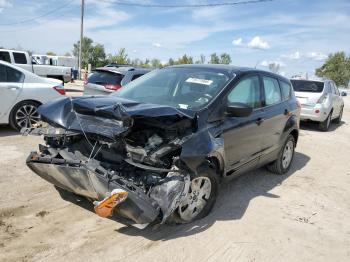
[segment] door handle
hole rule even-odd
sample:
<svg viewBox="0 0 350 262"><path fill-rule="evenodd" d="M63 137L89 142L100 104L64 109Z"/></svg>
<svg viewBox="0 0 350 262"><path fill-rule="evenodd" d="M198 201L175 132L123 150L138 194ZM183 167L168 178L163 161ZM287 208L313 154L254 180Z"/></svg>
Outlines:
<svg viewBox="0 0 350 262"><path fill-rule="evenodd" d="M259 118L255 120L257 121L255 121L257 125L259 125L263 123L264 121L264 119L259 117Z"/></svg>

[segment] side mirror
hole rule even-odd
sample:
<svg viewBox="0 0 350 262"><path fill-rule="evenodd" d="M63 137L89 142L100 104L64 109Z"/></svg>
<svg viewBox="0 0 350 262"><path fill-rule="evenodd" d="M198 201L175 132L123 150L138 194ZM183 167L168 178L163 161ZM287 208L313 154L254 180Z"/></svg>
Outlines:
<svg viewBox="0 0 350 262"><path fill-rule="evenodd" d="M229 103L227 106L226 111L227 115L234 117L247 117L252 114L253 108L246 104L242 103Z"/></svg>
<svg viewBox="0 0 350 262"><path fill-rule="evenodd" d="M343 91L341 92L341 96L347 96L347 92Z"/></svg>

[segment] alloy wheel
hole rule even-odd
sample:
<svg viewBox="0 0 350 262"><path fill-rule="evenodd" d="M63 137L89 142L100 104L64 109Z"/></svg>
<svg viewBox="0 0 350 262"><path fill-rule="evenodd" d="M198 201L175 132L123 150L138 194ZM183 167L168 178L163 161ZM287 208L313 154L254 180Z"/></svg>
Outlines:
<svg viewBox="0 0 350 262"><path fill-rule="evenodd" d="M287 169L289 166L293 157L294 149L294 145L293 141L289 140L286 144L283 151L282 160L282 165L284 169Z"/></svg>
<svg viewBox="0 0 350 262"><path fill-rule="evenodd" d="M211 193L212 187L210 179L206 177L197 177L191 181L191 184L187 195L183 202L179 206L179 217L185 221L190 221L194 219L197 215L201 213L207 204Z"/></svg>
<svg viewBox="0 0 350 262"><path fill-rule="evenodd" d="M28 128L32 126L40 120L40 116L38 112L37 111L37 107L33 105L29 104L26 104L18 108L17 112L16 110L15 119L16 123L20 128L24 128L24 127Z"/></svg>

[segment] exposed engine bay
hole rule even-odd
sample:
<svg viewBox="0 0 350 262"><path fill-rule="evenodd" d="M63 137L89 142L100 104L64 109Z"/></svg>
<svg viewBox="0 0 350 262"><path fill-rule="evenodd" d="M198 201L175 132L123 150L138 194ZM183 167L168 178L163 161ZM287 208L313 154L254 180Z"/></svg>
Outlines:
<svg viewBox="0 0 350 262"><path fill-rule="evenodd" d="M184 156L183 148L186 143L187 153L189 147L194 145L188 142L194 136L197 126L195 115L191 117L172 108L154 110L144 109L142 115L138 112L133 116L127 105L118 103L103 108L106 118L102 119L100 111L93 111L84 105L86 99L77 100L80 104L74 104L71 98L67 98L50 105L45 105L40 108L42 122L34 128L22 130L22 134L43 135L46 145L39 145L39 151L31 153L27 160L27 165L37 174L54 185L95 201L95 205L105 205L94 209L100 211L99 215L105 214L109 215L114 207L117 214L129 220L131 224L144 225L157 220L164 223L170 215L174 213L189 191L190 177L195 172L188 163L189 157ZM53 109L60 105L61 110L58 114Z"/></svg>

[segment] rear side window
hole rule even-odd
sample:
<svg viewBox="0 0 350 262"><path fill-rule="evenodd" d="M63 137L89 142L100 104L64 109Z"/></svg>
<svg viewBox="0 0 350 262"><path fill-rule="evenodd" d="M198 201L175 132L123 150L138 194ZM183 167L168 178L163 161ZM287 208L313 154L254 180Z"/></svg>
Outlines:
<svg viewBox="0 0 350 262"><path fill-rule="evenodd" d="M324 87L324 83L323 82L304 80L291 80L291 82L293 86L294 91L299 92L306 92L319 93L323 92Z"/></svg>
<svg viewBox="0 0 350 262"><path fill-rule="evenodd" d="M23 82L24 78L24 74L21 72L10 67L6 67L7 77L7 82L14 82L19 83Z"/></svg>
<svg viewBox="0 0 350 262"><path fill-rule="evenodd" d="M239 82L229 94L227 99L229 104L238 102L239 103L243 103L248 105L252 107L253 108L257 108L261 107L260 85L258 76L253 76L245 79Z"/></svg>
<svg viewBox="0 0 350 262"><path fill-rule="evenodd" d="M264 89L265 95L265 105L268 106L276 104L281 102L281 93L278 81L274 78L268 77L263 76Z"/></svg>
<svg viewBox="0 0 350 262"><path fill-rule="evenodd" d="M0 64L0 82L5 82L7 81L7 77L6 68L4 65Z"/></svg>
<svg viewBox="0 0 350 262"><path fill-rule="evenodd" d="M19 53L13 52L14 59L15 63L20 64L27 64L27 62L26 57L24 53Z"/></svg>
<svg viewBox="0 0 350 262"><path fill-rule="evenodd" d="M114 73L106 71L95 71L90 75L88 79L88 83L92 83L101 85L112 84L116 84L120 85L124 75L118 73Z"/></svg>
<svg viewBox="0 0 350 262"><path fill-rule="evenodd" d="M282 100L288 100L290 98L291 94L291 85L283 81L280 81L281 92L282 96Z"/></svg>
<svg viewBox="0 0 350 262"><path fill-rule="evenodd" d="M142 76L144 74L136 74L132 77L131 81L132 81Z"/></svg>
<svg viewBox="0 0 350 262"><path fill-rule="evenodd" d="M0 60L5 61L9 63L11 63L10 55L9 52L4 51L0 51Z"/></svg>

